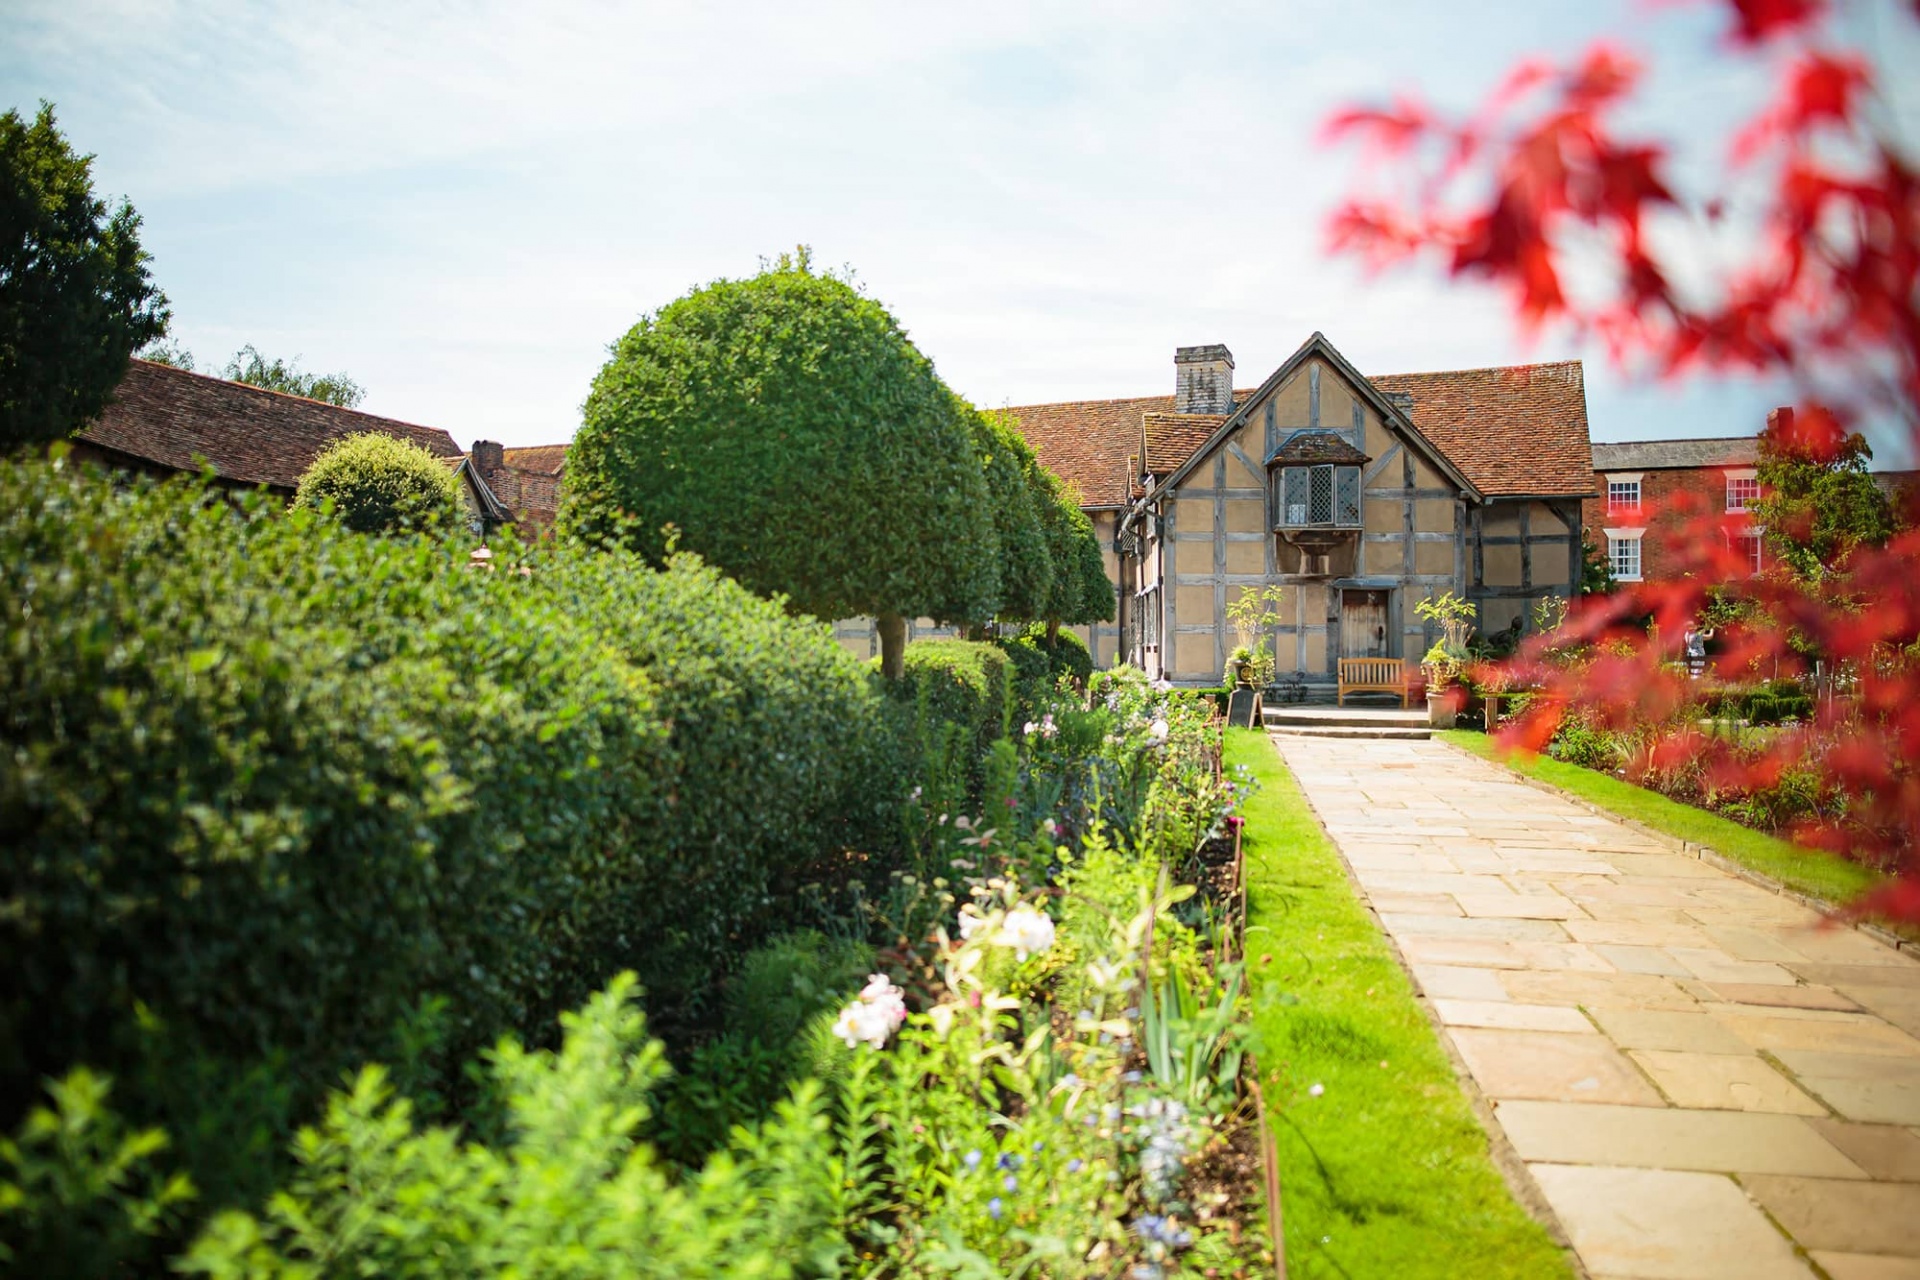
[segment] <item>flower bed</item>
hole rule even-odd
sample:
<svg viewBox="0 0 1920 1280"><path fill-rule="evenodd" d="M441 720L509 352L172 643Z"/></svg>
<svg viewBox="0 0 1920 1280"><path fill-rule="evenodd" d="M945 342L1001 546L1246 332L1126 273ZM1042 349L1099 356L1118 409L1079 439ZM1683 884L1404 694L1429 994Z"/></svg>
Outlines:
<svg viewBox="0 0 1920 1280"><path fill-rule="evenodd" d="M170 1266L207 1275L568 1275L1254 1275L1272 1265L1258 1218L1262 1189L1245 1063L1235 785L1220 774L1218 721L1206 704L1124 671L1097 677L1089 698L1064 685L1043 697L1018 747L993 743L972 812L954 811L923 785L910 806L910 862L871 893L856 883L819 888L822 932L787 935L737 962L725 1027L669 1082L663 1047L648 1036L636 986L624 976L563 1022L564 1042L549 1052L507 1038L468 1070L481 1098L449 1119L444 1100L413 1093L408 1067L366 1067L294 1144L297 1167L279 1194L215 1216ZM99 1080L74 1072L1 1160L0 1239L26 1265L64 1258L76 1240L135 1241L105 1256L128 1259L190 1199L157 1134L126 1135ZM689 1117L729 1117L713 1091L757 1072L773 1101L738 1097L746 1123L698 1126ZM93 1186L83 1203L56 1203L60 1186ZM672 1134L677 1158L664 1161L651 1138Z"/></svg>

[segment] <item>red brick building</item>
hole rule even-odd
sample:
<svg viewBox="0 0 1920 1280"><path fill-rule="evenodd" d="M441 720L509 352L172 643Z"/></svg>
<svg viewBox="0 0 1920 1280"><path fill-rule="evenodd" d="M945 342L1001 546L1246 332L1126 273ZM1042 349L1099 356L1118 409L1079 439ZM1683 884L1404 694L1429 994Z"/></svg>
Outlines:
<svg viewBox="0 0 1920 1280"><path fill-rule="evenodd" d="M1767 552L1759 529L1749 526L1745 512L1761 495L1756 473L1757 437L1724 438L1594 443L1595 494L1586 501L1583 523L1610 560L1615 578L1623 582L1672 580L1682 575L1662 534L1702 514L1728 517L1728 534L1748 557L1756 573L1766 565Z"/></svg>

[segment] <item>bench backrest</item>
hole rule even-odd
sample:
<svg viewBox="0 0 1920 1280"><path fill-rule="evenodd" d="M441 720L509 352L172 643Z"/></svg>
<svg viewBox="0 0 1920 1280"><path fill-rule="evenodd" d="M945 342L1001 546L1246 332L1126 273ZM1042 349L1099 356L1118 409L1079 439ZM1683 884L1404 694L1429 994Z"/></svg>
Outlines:
<svg viewBox="0 0 1920 1280"><path fill-rule="evenodd" d="M1338 663L1339 681L1346 684L1389 684L1397 686L1405 680L1406 669L1403 660L1388 658L1341 658Z"/></svg>

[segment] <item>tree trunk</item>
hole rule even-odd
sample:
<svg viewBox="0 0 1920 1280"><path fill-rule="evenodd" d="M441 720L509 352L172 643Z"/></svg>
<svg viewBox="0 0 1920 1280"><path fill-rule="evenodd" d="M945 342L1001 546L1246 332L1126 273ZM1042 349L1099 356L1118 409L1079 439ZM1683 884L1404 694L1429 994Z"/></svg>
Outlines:
<svg viewBox="0 0 1920 1280"><path fill-rule="evenodd" d="M904 674L904 651L906 632L906 620L898 614L880 614L875 622L881 641L881 670L883 677L889 680L901 679Z"/></svg>
<svg viewBox="0 0 1920 1280"><path fill-rule="evenodd" d="M1048 647L1052 647L1056 644L1061 624L1058 619L1047 621L1045 634Z"/></svg>

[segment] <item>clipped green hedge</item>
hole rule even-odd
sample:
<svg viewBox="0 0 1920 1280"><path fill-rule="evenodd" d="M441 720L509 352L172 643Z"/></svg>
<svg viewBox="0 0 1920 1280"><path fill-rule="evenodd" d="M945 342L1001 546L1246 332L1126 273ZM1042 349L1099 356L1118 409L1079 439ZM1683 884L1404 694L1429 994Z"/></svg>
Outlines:
<svg viewBox="0 0 1920 1280"><path fill-rule="evenodd" d="M700 997L738 944L779 917L784 886L836 849L889 839L906 786L893 707L823 625L795 619L688 556L657 572L630 555L553 551L488 572L434 539L364 537L311 513L186 482L117 484L71 467L21 462L0 470L0 869L0 956L0 1097L15 1101L76 1062L111 1071L136 1092L127 1109L180 1135L205 1130L207 1150L182 1153L210 1196L248 1181L240 1137L166 1110L163 1092L192 1109L260 1063L282 1063L291 1113L359 1060L396 1056L395 1035L430 993L449 997L441 1041L449 1062L511 1028L534 1035L620 967L637 968L663 1012ZM176 1087L205 1068L206 1089Z"/></svg>
<svg viewBox="0 0 1920 1280"><path fill-rule="evenodd" d="M295 499L296 505L317 510L327 507L350 528L359 532L389 532L405 530L444 533L456 532L467 519L460 483L447 463L419 445L378 432L366 432L344 437L320 453L301 477Z"/></svg>

